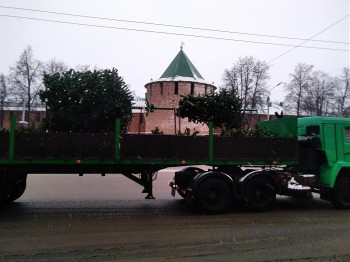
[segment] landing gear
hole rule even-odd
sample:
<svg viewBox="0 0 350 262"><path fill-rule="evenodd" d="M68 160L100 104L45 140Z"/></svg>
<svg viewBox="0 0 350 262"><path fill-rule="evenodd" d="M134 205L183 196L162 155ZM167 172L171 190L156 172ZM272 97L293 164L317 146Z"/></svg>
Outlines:
<svg viewBox="0 0 350 262"><path fill-rule="evenodd" d="M343 175L338 178L332 191L331 201L337 208L342 209L349 209L350 207L350 176L348 175Z"/></svg>
<svg viewBox="0 0 350 262"><path fill-rule="evenodd" d="M144 188L143 193L147 193L147 197L146 195L145 199L155 199L155 197L153 195L153 177L154 173L150 172L145 172L141 173L141 179L143 183Z"/></svg>
<svg viewBox="0 0 350 262"><path fill-rule="evenodd" d="M156 173L154 172L148 171L144 171L143 173L142 171L140 177L136 177L136 176L130 173L122 173L124 176L135 182L144 187L142 193L147 193L147 197L146 195L145 199L155 199L155 197L153 195L153 182L156 178Z"/></svg>
<svg viewBox="0 0 350 262"><path fill-rule="evenodd" d="M273 204L276 198L276 190L268 178L264 177L256 177L246 182L243 194L243 199L244 203L249 210L260 212L265 211L269 209Z"/></svg>

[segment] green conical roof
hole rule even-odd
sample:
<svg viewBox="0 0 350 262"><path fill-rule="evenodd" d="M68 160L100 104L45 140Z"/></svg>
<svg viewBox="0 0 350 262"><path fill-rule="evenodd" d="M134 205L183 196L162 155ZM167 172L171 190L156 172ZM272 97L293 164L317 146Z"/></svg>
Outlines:
<svg viewBox="0 0 350 262"><path fill-rule="evenodd" d="M192 63L185 53L181 48L178 54L177 55L165 71L161 76L159 80L173 80L178 79L182 77L186 78L186 80L200 81L204 81L204 79L197 69L196 68Z"/></svg>

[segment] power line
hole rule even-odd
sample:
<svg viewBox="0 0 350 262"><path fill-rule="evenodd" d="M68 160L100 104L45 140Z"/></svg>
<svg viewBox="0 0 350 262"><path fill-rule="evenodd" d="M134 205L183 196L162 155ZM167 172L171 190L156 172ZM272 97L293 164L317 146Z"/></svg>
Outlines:
<svg viewBox="0 0 350 262"><path fill-rule="evenodd" d="M299 47L303 47L301 45L302 45L310 40L315 37L319 35L330 28L347 18L349 17L349 14L334 23L322 30L308 39L299 44L299 45L295 46L289 50L285 52L268 62L267 64L269 64L274 61L285 55L290 52Z"/></svg>
<svg viewBox="0 0 350 262"><path fill-rule="evenodd" d="M344 42L325 40L308 39L292 37L280 36L275 35L259 34L242 32L236 31L222 30L207 28L195 27L176 25L157 23L141 21L129 20L120 19L103 17L84 15L70 13L51 11L35 9L4 6L0 6L0 8L17 10L35 12L51 14L70 16L84 18L112 21L131 23L158 26L187 29L214 32L222 33L237 34L253 36L284 39L293 40L306 40L316 42L330 43L337 44L349 44L348 42Z"/></svg>
<svg viewBox="0 0 350 262"><path fill-rule="evenodd" d="M234 41L239 42L259 44L279 46L284 46L296 48L295 45L286 44L269 42L255 41L239 39L228 38L199 35L189 34L169 32L163 31L149 30L132 28L122 27L108 26L93 24L80 23L48 19L37 18L21 16L8 15L4 15L0 14L0 17L17 18L31 20L48 22L65 24L83 26L101 28L121 30L141 32L161 34L170 35L184 36L191 37L209 39L217 40ZM296 47L312 49L328 50L337 51L342 51L349 52L350 50L348 49L330 48L326 47L304 46L298 46Z"/></svg>
<svg viewBox="0 0 350 262"><path fill-rule="evenodd" d="M344 67L338 69L327 73L328 74L332 74L339 71L344 69L345 68L350 68L348 66L344 66Z"/></svg>

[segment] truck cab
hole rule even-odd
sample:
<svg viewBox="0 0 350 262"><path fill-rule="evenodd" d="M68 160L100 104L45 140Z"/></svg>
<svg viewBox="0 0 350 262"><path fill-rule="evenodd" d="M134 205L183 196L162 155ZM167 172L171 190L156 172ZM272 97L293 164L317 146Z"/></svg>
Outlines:
<svg viewBox="0 0 350 262"><path fill-rule="evenodd" d="M338 207L342 208L349 207L350 203L349 195L350 181L349 177L350 173L350 119L346 118L326 117L307 117L298 119L298 137L313 137L318 138L319 142L318 148L316 150L316 159L318 167L316 174L319 179L319 187L321 198L325 200L330 200ZM299 158L301 166L304 159L310 159L310 154L308 158ZM340 190L342 195L340 198ZM301 150L298 152L302 154Z"/></svg>

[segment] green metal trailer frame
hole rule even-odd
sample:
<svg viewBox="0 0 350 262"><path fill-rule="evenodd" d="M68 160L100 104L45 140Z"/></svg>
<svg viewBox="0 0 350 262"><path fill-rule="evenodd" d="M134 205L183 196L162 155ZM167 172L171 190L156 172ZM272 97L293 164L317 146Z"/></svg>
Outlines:
<svg viewBox="0 0 350 262"><path fill-rule="evenodd" d="M265 137L252 139L251 137L243 138L232 137L222 138L215 136L212 123L209 124L209 136L198 138L189 137L183 145L174 142L177 153L177 158L165 157L161 155L157 155L157 152L150 156L144 155L140 157L137 152L134 156L124 157L122 151L125 146L122 140L145 139L140 141L141 144L148 139L152 139L156 141L162 139L171 139L176 140L178 136L169 136L145 135L142 137L139 135L121 135L120 128L120 120L116 119L116 125L114 151L114 155L108 158L76 156L74 157L20 157L16 156L16 121L15 117L11 117L7 157L0 157L0 176L10 176L16 174L45 173L77 173L81 175L85 173L100 173L104 175L107 173L120 173L139 184L145 187L145 193L148 193L148 198L152 198L152 184L154 173L167 167L197 165L220 166L232 166L255 165L265 166L280 165L296 165L298 160L297 151L297 135L296 137L297 124L296 120L281 119L278 125L275 124L271 125L265 124L263 128L268 129L269 133L274 133L274 137ZM187 157L178 157L191 146L187 141L191 141L193 147L201 140L204 147L198 149L197 152L201 151L205 151L205 157L195 158L196 152L187 153ZM235 148L235 143L241 139L239 148ZM245 146L246 141L251 141L251 146ZM264 155L256 154L259 150L259 146ZM217 157L222 153L223 157ZM134 174L141 174L139 177ZM236 154L231 157L231 153ZM271 147L269 150L265 147ZM284 147L288 147L287 151Z"/></svg>

